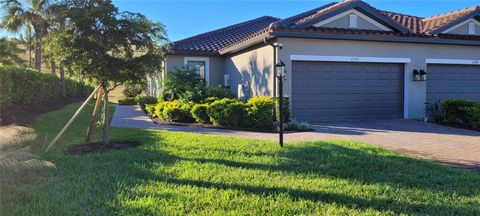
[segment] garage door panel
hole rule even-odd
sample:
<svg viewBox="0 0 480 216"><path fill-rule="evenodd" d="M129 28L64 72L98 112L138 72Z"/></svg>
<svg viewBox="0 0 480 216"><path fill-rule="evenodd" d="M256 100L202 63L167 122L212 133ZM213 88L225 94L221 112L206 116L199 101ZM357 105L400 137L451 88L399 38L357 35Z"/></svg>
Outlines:
<svg viewBox="0 0 480 216"><path fill-rule="evenodd" d="M292 116L298 120L314 122L318 121L340 119L373 118L401 118L403 114L403 66L399 64L353 63L323 62L293 62L292 81ZM306 86L305 83L311 83Z"/></svg>
<svg viewBox="0 0 480 216"><path fill-rule="evenodd" d="M442 102L451 99L461 99L480 100L480 66L470 65L436 65L430 64L427 69L428 73L427 86L427 102L429 103Z"/></svg>

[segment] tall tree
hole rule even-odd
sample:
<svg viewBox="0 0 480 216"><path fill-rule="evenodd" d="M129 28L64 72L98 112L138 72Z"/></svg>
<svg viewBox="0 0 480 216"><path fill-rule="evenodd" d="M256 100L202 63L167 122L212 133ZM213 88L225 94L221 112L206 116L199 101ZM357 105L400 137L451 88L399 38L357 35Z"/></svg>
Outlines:
<svg viewBox="0 0 480 216"><path fill-rule="evenodd" d="M0 64L11 65L20 64L23 62L22 58L17 55L23 51L18 47L16 42L5 38L0 38Z"/></svg>
<svg viewBox="0 0 480 216"><path fill-rule="evenodd" d="M82 76L101 85L104 93L103 134L103 144L109 144L108 126L108 102L109 92L126 81L137 82L144 80L147 75L154 74L160 66L163 58L163 51L159 45L167 42L166 33L162 24L149 22L145 16L137 13L121 12L108 0L65 0L65 6L67 25L64 32L60 37L59 43L62 47L61 52L65 63L68 67L73 68Z"/></svg>
<svg viewBox="0 0 480 216"><path fill-rule="evenodd" d="M46 35L47 31L48 23L46 22L45 15L46 10L48 10L49 0L0 0L0 4L3 12L7 15L2 18L1 22L3 27L8 30L13 32L17 32L23 27L30 25L32 26L35 32L35 69L41 71L42 55L42 38Z"/></svg>
<svg viewBox="0 0 480 216"><path fill-rule="evenodd" d="M22 34L17 38L16 39L17 43L22 44L25 48L26 53L28 57L28 67L31 68L32 66L33 60L32 53L34 49L35 45L35 37L33 33L32 34L32 29L30 25L25 25L23 29L24 29L24 33Z"/></svg>

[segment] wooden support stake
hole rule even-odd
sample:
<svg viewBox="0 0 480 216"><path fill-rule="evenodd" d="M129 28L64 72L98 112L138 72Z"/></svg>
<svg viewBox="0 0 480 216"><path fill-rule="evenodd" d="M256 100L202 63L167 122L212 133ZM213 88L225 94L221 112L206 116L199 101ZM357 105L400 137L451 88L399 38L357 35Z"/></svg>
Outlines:
<svg viewBox="0 0 480 216"><path fill-rule="evenodd" d="M95 89L82 105L80 107L68 122L63 128L57 135L54 139L47 147L45 151L46 152L50 151L49 150L58 140L65 132L68 128L78 116L88 103L93 97L98 90L99 90L101 86L99 84L99 86L95 88Z"/></svg>
<svg viewBox="0 0 480 216"><path fill-rule="evenodd" d="M101 88L98 92L96 101L93 113L89 125L87 129L87 136L86 141L89 142L90 142L93 134L93 130L95 122L97 118L98 114L100 110L101 104L103 97L103 91Z"/></svg>

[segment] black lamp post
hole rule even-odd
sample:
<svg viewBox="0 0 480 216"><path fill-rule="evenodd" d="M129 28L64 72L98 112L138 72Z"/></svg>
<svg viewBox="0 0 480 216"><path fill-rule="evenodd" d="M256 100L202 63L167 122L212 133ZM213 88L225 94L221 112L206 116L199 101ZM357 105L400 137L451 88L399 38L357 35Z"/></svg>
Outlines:
<svg viewBox="0 0 480 216"><path fill-rule="evenodd" d="M276 64L275 69L276 67L276 76L278 79L279 83L279 138L280 146L283 147L283 142L284 144L283 137L284 132L283 117L283 80L284 80L286 76L285 65L281 60L280 62Z"/></svg>

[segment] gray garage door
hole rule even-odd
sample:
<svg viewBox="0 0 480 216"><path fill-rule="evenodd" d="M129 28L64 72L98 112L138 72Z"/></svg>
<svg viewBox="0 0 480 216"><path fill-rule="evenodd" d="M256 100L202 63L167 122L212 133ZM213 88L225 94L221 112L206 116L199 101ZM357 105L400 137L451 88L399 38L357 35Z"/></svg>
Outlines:
<svg viewBox="0 0 480 216"><path fill-rule="evenodd" d="M292 69L292 115L297 121L316 122L338 120L366 119L377 118L402 118L403 114L403 64L352 63L324 62L302 62L293 62Z"/></svg>
<svg viewBox="0 0 480 216"><path fill-rule="evenodd" d="M448 99L457 98L479 100L480 98L480 66L458 65L428 65L427 73L427 103L434 103L440 101L444 101Z"/></svg>

